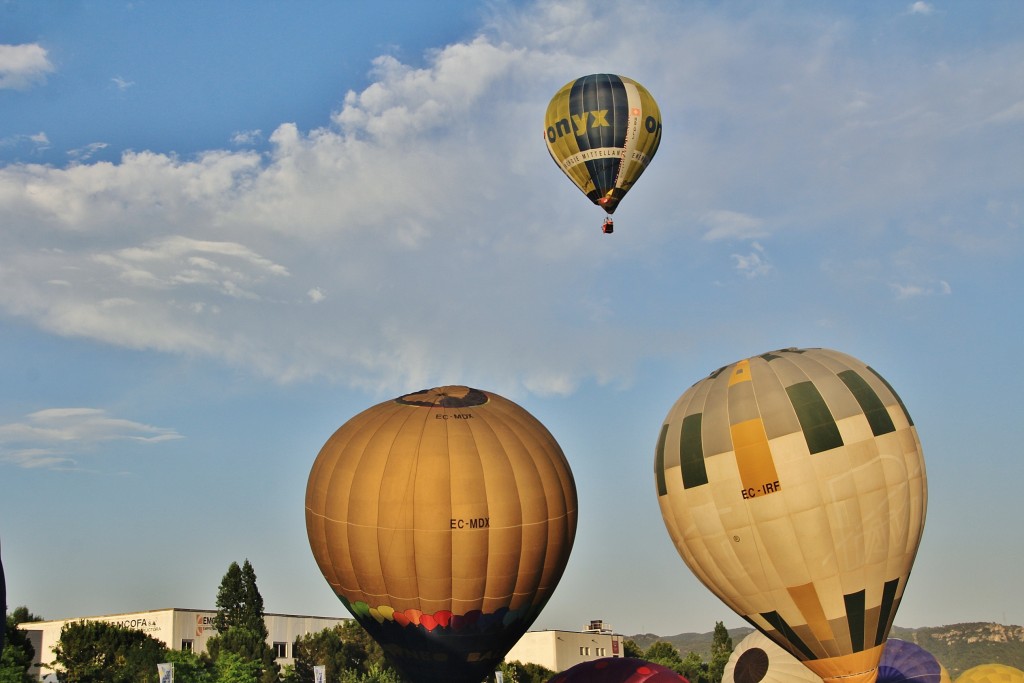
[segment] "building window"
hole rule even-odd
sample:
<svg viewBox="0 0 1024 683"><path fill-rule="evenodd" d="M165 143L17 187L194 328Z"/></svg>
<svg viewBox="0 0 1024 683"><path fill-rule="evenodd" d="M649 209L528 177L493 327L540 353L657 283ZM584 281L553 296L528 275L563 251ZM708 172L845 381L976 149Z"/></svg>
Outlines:
<svg viewBox="0 0 1024 683"><path fill-rule="evenodd" d="M589 647L581 646L580 649L580 655L583 656L589 656L590 654L590 649Z"/></svg>
<svg viewBox="0 0 1024 683"><path fill-rule="evenodd" d="M287 643L282 642L273 642L273 648L275 652L275 658L279 659L286 658Z"/></svg>
<svg viewBox="0 0 1024 683"><path fill-rule="evenodd" d="M180 650L187 652L193 652L193 639L181 639L181 645Z"/></svg>
<svg viewBox="0 0 1024 683"><path fill-rule="evenodd" d="M599 648L595 648L596 654L599 657L604 657L605 655L605 648L601 647L597 647Z"/></svg>

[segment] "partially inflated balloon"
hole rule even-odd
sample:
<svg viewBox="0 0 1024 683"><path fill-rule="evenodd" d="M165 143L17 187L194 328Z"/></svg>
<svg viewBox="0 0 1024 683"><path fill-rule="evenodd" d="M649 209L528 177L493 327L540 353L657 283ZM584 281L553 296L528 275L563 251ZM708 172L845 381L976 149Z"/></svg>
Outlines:
<svg viewBox="0 0 1024 683"><path fill-rule="evenodd" d="M822 683L822 679L811 671L792 655L758 631L754 631L745 637L734 649L724 668L722 683Z"/></svg>
<svg viewBox="0 0 1024 683"><path fill-rule="evenodd" d="M628 78L611 74L595 74L579 78L563 86L549 103L545 117L544 134L549 153L562 170L590 200L611 214L645 169L655 154L661 141L662 122L658 105L648 91L638 83Z"/></svg>
<svg viewBox="0 0 1024 683"><path fill-rule="evenodd" d="M564 454L546 428L519 405L492 393L456 385L413 393L376 405L346 422L324 445L311 470L306 493L306 523L311 548L321 571L339 598L381 646L406 680L478 683L494 667L534 620L554 590L566 564L575 534L578 505L574 481Z"/></svg>
<svg viewBox="0 0 1024 683"><path fill-rule="evenodd" d="M942 683L942 668L934 656L923 648L913 643L897 639L890 639L886 642L878 668L878 683Z"/></svg>
<svg viewBox="0 0 1024 683"><path fill-rule="evenodd" d="M1000 664L992 663L977 666L964 672L956 679L956 683L1024 683L1024 672L1016 668Z"/></svg>
<svg viewBox="0 0 1024 683"><path fill-rule="evenodd" d="M552 677L548 683L681 683L688 683L687 679L669 668L643 660L634 658L602 658L580 663Z"/></svg>
<svg viewBox="0 0 1024 683"><path fill-rule="evenodd" d="M757 356L724 367L688 389L671 409L662 427L655 458L656 489L665 524L684 561L704 584L747 621L796 656L823 679L856 683L876 681L879 658L909 576L923 529L927 495L923 456L916 429L898 396L879 374L853 357L826 349L786 349Z"/></svg>

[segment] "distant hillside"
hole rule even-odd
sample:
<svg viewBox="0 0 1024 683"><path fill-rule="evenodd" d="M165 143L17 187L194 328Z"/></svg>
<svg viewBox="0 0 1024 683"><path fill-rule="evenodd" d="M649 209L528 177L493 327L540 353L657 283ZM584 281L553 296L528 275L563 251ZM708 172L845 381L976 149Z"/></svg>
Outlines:
<svg viewBox="0 0 1024 683"><path fill-rule="evenodd" d="M994 623L966 623L937 627L927 627L915 629L893 628L889 636L916 643L931 653L947 668L954 679L965 670L983 663L998 662L1024 670L1024 627L1012 625L1006 626Z"/></svg>
<svg viewBox="0 0 1024 683"><path fill-rule="evenodd" d="M983 663L998 662L1024 670L1024 627L1011 625L1007 626L994 623L968 623L934 627L926 627L914 629L894 627L889 636L918 644L931 653L947 668L954 679L965 670ZM684 657L689 652L696 652L705 660L709 660L713 632L701 633L684 633L666 637L648 633L627 636L645 650L654 642L663 641L673 644ZM728 629L734 645L751 632L751 628Z"/></svg>

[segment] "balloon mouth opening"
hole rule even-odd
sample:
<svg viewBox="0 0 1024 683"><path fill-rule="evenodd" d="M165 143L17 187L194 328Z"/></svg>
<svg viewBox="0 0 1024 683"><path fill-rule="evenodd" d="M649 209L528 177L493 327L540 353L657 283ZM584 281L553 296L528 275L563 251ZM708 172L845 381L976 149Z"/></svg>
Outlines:
<svg viewBox="0 0 1024 683"><path fill-rule="evenodd" d="M423 407L462 408L477 406L485 404L489 401L487 394L480 390L464 386L453 385L422 390L401 396L394 401L399 404Z"/></svg>
<svg viewBox="0 0 1024 683"><path fill-rule="evenodd" d="M595 200L595 203L602 208L609 214L613 214L617 207L619 202L618 198L609 196L605 196Z"/></svg>

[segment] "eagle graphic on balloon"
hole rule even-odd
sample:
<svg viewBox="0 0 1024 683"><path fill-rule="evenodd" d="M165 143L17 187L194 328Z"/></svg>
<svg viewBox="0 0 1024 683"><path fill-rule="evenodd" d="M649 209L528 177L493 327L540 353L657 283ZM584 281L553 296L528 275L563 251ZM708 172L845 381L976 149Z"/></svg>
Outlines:
<svg viewBox="0 0 1024 683"><path fill-rule="evenodd" d="M849 355L828 349L788 348L756 355L716 370L686 390L665 417L655 442L654 487L667 531L687 567L710 590L809 675L826 683L897 683L892 678L879 679L879 663L921 539L927 503L926 477L920 440L908 410L888 382L871 367ZM490 674L539 615L564 573L576 534L577 491L567 457L546 427L522 407L495 393L457 384L412 392L369 408L345 422L325 443L310 470L305 503L307 533L316 563L337 597L377 642L404 680L419 683L477 683ZM567 83L550 102L545 119L545 139L552 158L589 199L608 213L604 232L612 232L611 214L654 157L661 139L661 115L653 96L635 80L611 74L594 74ZM766 676L772 660L759 651L746 657L744 666ZM633 666L627 676L655 676L655 668Z"/></svg>

